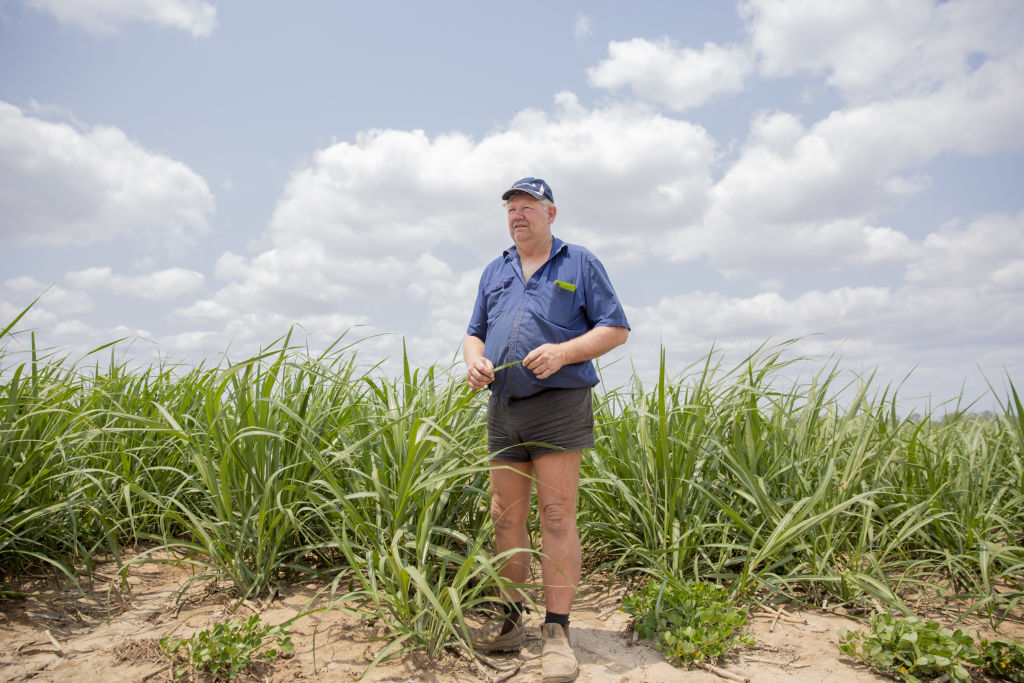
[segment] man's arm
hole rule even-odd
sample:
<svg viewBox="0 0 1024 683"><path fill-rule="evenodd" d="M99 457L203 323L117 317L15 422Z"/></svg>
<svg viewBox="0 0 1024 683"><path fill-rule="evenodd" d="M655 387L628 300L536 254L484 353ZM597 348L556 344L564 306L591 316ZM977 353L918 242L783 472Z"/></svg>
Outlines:
<svg viewBox="0 0 1024 683"><path fill-rule="evenodd" d="M625 343L628 337L629 329L624 327L600 326L593 328L576 338L559 344L551 343L544 344L534 349L524 358L523 365L541 379L547 379L565 365L592 360Z"/></svg>
<svg viewBox="0 0 1024 683"><path fill-rule="evenodd" d="M484 356L485 342L481 339L473 335L467 334L463 344L463 354L467 367L467 381L472 389L476 390L488 385L494 380L493 364Z"/></svg>

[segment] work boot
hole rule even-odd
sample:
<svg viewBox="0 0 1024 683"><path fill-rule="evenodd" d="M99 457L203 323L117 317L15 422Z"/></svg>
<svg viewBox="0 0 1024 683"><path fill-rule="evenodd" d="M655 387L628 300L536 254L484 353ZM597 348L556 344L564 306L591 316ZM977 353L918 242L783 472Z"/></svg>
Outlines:
<svg viewBox="0 0 1024 683"><path fill-rule="evenodd" d="M472 646L476 650L484 653L496 651L503 652L517 651L522 647L526 639L526 632L522 622L522 615L516 612L514 617L502 617L490 619L483 627L471 631Z"/></svg>
<svg viewBox="0 0 1024 683"><path fill-rule="evenodd" d="M541 626L542 646L542 683L567 683L576 679L579 673L579 667L568 637L568 628L556 623L546 623Z"/></svg>

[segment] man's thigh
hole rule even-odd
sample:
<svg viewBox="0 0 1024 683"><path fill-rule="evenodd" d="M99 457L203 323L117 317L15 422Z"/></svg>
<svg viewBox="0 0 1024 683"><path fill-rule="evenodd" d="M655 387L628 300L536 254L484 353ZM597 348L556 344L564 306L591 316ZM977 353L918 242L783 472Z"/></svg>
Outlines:
<svg viewBox="0 0 1024 683"><path fill-rule="evenodd" d="M546 505L557 504L567 506L570 510L575 511L582 456L582 450L552 453L537 458L532 462L537 483L538 505L543 509Z"/></svg>
<svg viewBox="0 0 1024 683"><path fill-rule="evenodd" d="M533 462L512 462L500 460L491 460L490 480L492 497L492 507L495 512L503 515L507 514L517 519L525 520L528 515L534 481Z"/></svg>

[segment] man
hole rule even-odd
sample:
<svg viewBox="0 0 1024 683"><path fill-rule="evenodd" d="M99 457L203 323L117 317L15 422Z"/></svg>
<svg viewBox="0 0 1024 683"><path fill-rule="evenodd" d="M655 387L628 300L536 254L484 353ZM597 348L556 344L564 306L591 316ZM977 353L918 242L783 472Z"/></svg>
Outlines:
<svg viewBox="0 0 1024 683"><path fill-rule="evenodd" d="M551 189L543 179L528 177L518 181L502 195L513 245L484 269L463 349L468 383L474 389L490 386L487 423L491 468L492 512L496 532L495 549L498 553L520 548L503 566L501 575L515 583L526 582L530 560L527 524L533 484L536 480L542 539L542 573L546 614L541 631L543 680L547 683L575 680L579 669L568 635L569 615L581 574L581 550L576 524L576 501L582 450L594 446L591 389L599 381L591 361L626 341L630 327L603 266L589 250L554 238L550 229L557 213ZM522 621L522 594L502 594L504 617L474 637L474 646L483 651L520 649L526 637Z"/></svg>

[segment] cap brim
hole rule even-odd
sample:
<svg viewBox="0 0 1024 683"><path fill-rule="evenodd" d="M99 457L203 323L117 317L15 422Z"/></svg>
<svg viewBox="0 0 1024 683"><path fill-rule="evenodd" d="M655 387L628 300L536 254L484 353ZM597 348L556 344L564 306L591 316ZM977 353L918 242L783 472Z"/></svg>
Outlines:
<svg viewBox="0 0 1024 683"><path fill-rule="evenodd" d="M538 199L546 199L545 195L528 189L522 188L512 188L503 193L501 197L502 201L507 201L510 196L515 193L520 192L526 193L531 195Z"/></svg>

